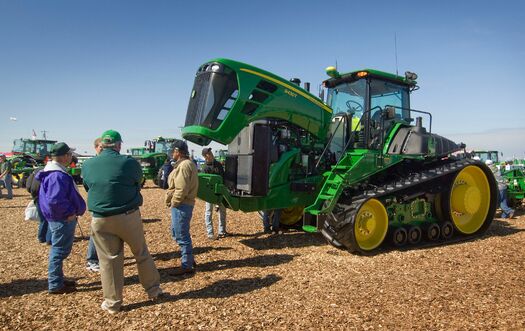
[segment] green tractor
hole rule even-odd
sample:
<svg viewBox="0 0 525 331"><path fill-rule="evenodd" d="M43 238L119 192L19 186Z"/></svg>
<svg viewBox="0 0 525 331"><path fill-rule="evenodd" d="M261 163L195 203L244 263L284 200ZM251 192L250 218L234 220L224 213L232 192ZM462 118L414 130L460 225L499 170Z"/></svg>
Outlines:
<svg viewBox="0 0 525 331"><path fill-rule="evenodd" d="M504 155L496 151L473 151L472 155L479 158L481 162L484 162L490 160L499 167L501 174L507 182L507 193L509 202L511 206L520 206L525 198L525 161L516 159L509 162L499 162L499 155Z"/></svg>
<svg viewBox="0 0 525 331"><path fill-rule="evenodd" d="M53 140L41 139L29 139L21 138L13 141L12 155L9 158L13 167L13 183L19 187L25 187L26 180L36 167L45 165L50 156L49 152L51 147L57 142Z"/></svg>
<svg viewBox="0 0 525 331"><path fill-rule="evenodd" d="M143 173L143 178L142 185L144 185L145 181L149 179L153 180L155 185L160 186L163 175L162 170L163 165L168 161L170 156L168 155L172 149L173 143L179 140L175 138L167 138L159 137L154 139L145 141L144 147L131 148L128 152L140 163Z"/></svg>
<svg viewBox="0 0 525 331"><path fill-rule="evenodd" d="M467 237L483 233L492 221L497 203L497 185L489 168L479 161L453 155L466 147L431 132L432 117L430 113L410 108L410 93L417 89L415 74L407 72L405 77L368 69L341 74L333 67L326 68L329 79L322 83L328 94L326 102L310 93L308 83L301 89L299 79L288 80L250 65L226 59L216 59L200 66L197 72L182 133L183 138L200 145L208 145L212 140L228 146L224 178L217 175L200 173L198 196L205 201L222 204L234 210L250 211L282 209L282 219L291 222L302 218L305 230L319 230L331 245L354 252L371 252L389 241L398 246L417 243L424 239L430 241L446 241L455 234ZM428 129L423 126L423 115L428 122Z"/></svg>
<svg viewBox="0 0 525 331"><path fill-rule="evenodd" d="M25 183L30 174L34 171L35 168L45 166L50 157L50 151L52 146L57 142L56 140L40 139L29 139L21 138L14 140L13 144L12 155L10 159L13 165L13 172L14 182L20 187L25 187ZM78 158L74 154L73 160L69 167L67 168L68 172L74 179L77 184L82 184L81 169L78 165Z"/></svg>
<svg viewBox="0 0 525 331"><path fill-rule="evenodd" d="M474 151L471 153L473 157L477 157L479 158L481 162L486 162L484 161L490 160L494 162L494 164L499 164L499 152L497 151Z"/></svg>

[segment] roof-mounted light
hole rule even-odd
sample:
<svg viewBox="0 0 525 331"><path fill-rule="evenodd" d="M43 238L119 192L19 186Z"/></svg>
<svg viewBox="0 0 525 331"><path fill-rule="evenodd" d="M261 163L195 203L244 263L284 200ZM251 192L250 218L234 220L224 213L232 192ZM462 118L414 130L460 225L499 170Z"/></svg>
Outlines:
<svg viewBox="0 0 525 331"><path fill-rule="evenodd" d="M364 71L359 71L361 72L357 72L356 75L359 79L360 78L364 77L368 75L368 72Z"/></svg>

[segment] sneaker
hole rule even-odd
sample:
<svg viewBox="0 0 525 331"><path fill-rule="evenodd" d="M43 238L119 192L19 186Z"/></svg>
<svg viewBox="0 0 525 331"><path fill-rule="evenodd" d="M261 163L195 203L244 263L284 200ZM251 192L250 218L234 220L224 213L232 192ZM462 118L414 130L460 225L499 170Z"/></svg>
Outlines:
<svg viewBox="0 0 525 331"><path fill-rule="evenodd" d="M208 240L213 241L217 240L218 238L213 235L209 235L207 236Z"/></svg>
<svg viewBox="0 0 525 331"><path fill-rule="evenodd" d="M219 233L218 236L218 238L224 238L228 236L230 234L226 232L222 232L224 233Z"/></svg>
<svg viewBox="0 0 525 331"><path fill-rule="evenodd" d="M101 309L109 313L110 314L115 314L119 313L120 309L110 308L112 307L107 306L106 302L104 301L101 305Z"/></svg>
<svg viewBox="0 0 525 331"><path fill-rule="evenodd" d="M64 284L61 288L50 290L47 292L50 294L62 294L71 293L77 291L76 287L74 286L69 286Z"/></svg>
<svg viewBox="0 0 525 331"><path fill-rule="evenodd" d="M88 262L86 268L88 270L94 272L100 272L100 267L98 263Z"/></svg>
<svg viewBox="0 0 525 331"><path fill-rule="evenodd" d="M273 234L281 234L284 232L279 228L273 228L272 231Z"/></svg>
<svg viewBox="0 0 525 331"><path fill-rule="evenodd" d="M167 296L167 293L163 292L163 291L159 286L152 294L148 294L148 298L152 301L157 301Z"/></svg>
<svg viewBox="0 0 525 331"><path fill-rule="evenodd" d="M264 228L264 231L262 231L266 234L271 234L272 232L270 228Z"/></svg>
<svg viewBox="0 0 525 331"><path fill-rule="evenodd" d="M509 213L508 218L511 219L515 216L514 215L515 211L513 210Z"/></svg>

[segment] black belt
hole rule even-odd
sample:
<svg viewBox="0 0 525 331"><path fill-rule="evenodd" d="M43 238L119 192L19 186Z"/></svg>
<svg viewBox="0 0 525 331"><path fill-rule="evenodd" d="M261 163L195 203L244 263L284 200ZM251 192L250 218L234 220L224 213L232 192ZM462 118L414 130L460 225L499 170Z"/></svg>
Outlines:
<svg viewBox="0 0 525 331"><path fill-rule="evenodd" d="M123 213L127 215L128 215L133 213L139 210L139 207L137 207L132 209L131 209L125 212Z"/></svg>

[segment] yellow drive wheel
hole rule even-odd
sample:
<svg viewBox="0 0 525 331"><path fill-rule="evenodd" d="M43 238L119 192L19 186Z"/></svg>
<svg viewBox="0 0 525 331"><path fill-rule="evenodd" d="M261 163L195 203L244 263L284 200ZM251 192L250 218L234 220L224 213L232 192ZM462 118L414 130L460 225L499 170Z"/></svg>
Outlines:
<svg viewBox="0 0 525 331"><path fill-rule="evenodd" d="M281 212L280 219L280 223L286 225L292 225L296 223L301 219L303 215L304 207L300 206L294 206L296 207L291 207L282 209Z"/></svg>
<svg viewBox="0 0 525 331"><path fill-rule="evenodd" d="M388 216L384 206L378 199L370 199L363 204L358 211L355 217L354 224L354 231L356 242L360 249L367 251L375 249L383 242L388 230Z"/></svg>
<svg viewBox="0 0 525 331"><path fill-rule="evenodd" d="M450 216L453 223L458 231L463 234L472 234L480 229L487 218L490 205L491 194L489 182L487 176L479 166L469 165L461 170L456 176L452 185L450 195Z"/></svg>

